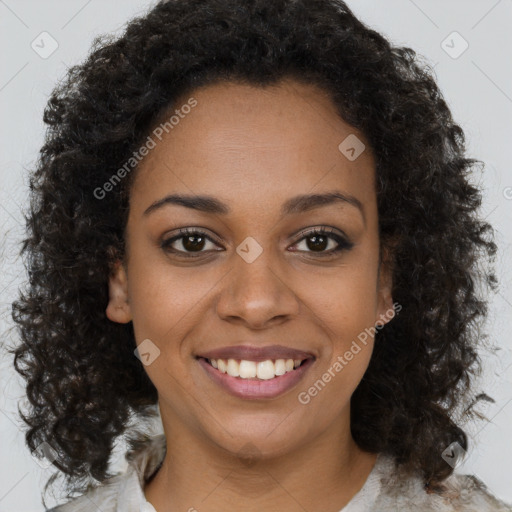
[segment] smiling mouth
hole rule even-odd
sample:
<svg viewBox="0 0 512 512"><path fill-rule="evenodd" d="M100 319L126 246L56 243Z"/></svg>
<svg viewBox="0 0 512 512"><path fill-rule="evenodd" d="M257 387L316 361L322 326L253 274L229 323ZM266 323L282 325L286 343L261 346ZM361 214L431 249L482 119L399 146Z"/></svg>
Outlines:
<svg viewBox="0 0 512 512"><path fill-rule="evenodd" d="M199 357L216 369L222 373L241 380L271 380L290 372L294 371L301 366L309 358L301 359L271 359L260 361L254 361L241 359L216 359Z"/></svg>

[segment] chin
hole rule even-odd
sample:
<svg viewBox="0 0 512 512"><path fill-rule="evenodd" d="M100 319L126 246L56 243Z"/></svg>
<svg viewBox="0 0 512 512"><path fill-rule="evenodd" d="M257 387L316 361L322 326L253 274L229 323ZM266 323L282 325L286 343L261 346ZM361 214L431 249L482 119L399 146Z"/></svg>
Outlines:
<svg viewBox="0 0 512 512"><path fill-rule="evenodd" d="M249 426L245 417L229 423L222 423L225 430L221 428L215 433L220 435L211 436L213 442L234 456L251 460L276 458L296 450L299 446L304 444L304 437L310 429L304 429L291 420L282 420L287 415L282 415L278 418L273 414L270 418L268 414L258 418L252 418Z"/></svg>

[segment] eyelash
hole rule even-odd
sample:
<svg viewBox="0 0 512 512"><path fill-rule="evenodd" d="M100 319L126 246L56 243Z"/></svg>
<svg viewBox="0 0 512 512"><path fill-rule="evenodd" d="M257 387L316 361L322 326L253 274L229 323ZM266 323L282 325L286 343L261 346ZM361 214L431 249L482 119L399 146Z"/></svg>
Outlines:
<svg viewBox="0 0 512 512"><path fill-rule="evenodd" d="M323 226L321 228L317 228L307 231L303 231L298 235L301 236L294 245L308 238L315 236L326 236L335 241L338 245L336 248L329 251L317 253L313 251L297 251L300 252L306 252L318 255L321 258L335 255L345 250L350 250L354 244L338 234L331 228ZM173 242L191 236L200 236L205 238L213 243L217 243L211 237L207 236L205 232L199 230L188 228L183 228L179 230L180 234L171 238L162 241L160 245L163 250L171 253L178 254L182 257L187 258L193 258L202 253L207 251L188 252L184 251L178 251L170 247Z"/></svg>

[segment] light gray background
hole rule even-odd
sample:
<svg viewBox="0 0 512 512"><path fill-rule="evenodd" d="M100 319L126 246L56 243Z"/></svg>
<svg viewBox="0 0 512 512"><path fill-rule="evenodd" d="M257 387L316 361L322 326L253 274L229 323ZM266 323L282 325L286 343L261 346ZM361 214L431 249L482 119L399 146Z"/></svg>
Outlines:
<svg viewBox="0 0 512 512"><path fill-rule="evenodd" d="M470 426L472 446L467 458L457 471L475 474L485 482L495 494L512 503L512 341L509 328L512 315L512 271L511 237L512 231L512 175L510 161L512 114L512 29L512 0L349 0L348 4L363 21L387 35L394 43L411 47L424 56L433 65L441 88L454 116L466 133L469 155L484 161L487 169L474 178L484 189L483 215L495 226L500 251L497 264L502 288L491 303L488 326L491 342L502 346L497 356L483 354L487 362L482 386L497 402L482 409L493 422ZM27 190L26 170L32 169L43 141L42 113L50 91L68 67L83 60L95 35L107 32L121 32L123 26L132 16L141 14L154 4L146 0L66 0L0 0L1 73L0 78L1 132L0 181L0 330L3 342L11 343L17 338L10 319L10 305L25 278L16 245L23 234L21 211L26 206ZM0 512L41 511L40 492L52 470L38 466L24 445L23 425L17 414L17 404L23 400L22 380L12 368L12 359L2 354L0 365ZM58 42L58 49L44 60L30 46L44 30ZM455 58L466 40L469 46L465 52ZM120 450L114 465L123 468ZM455 31L463 37L451 35Z"/></svg>

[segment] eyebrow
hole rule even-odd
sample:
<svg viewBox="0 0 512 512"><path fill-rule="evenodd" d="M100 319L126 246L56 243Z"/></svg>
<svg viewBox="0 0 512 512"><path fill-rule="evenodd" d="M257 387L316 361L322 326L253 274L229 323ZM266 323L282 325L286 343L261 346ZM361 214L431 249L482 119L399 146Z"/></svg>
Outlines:
<svg viewBox="0 0 512 512"><path fill-rule="evenodd" d="M360 200L351 195L336 190L331 192L319 194L305 194L296 196L287 200L282 206L281 211L282 216L306 212L317 208L334 204L340 202L353 206L359 210L366 224L365 212L363 205ZM182 206L188 208L211 214L224 215L230 214L231 210L229 206L221 201L211 196L203 195L192 195L170 194L154 202L143 212L143 217L169 204Z"/></svg>

